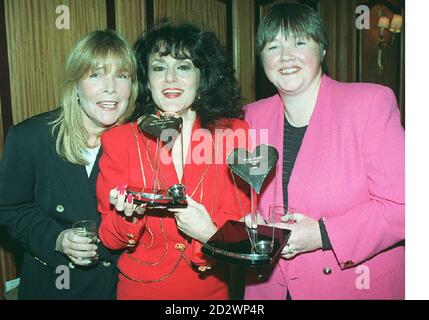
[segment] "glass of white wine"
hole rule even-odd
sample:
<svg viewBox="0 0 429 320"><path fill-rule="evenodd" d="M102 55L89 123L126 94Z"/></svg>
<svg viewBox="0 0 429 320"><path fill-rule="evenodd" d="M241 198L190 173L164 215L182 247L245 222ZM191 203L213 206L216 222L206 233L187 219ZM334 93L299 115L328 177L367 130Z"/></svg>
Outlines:
<svg viewBox="0 0 429 320"><path fill-rule="evenodd" d="M76 222L72 225L72 229L75 234L82 237L86 237L90 239L91 239L91 243L97 244L97 226L95 221L91 220L82 220ZM82 260L87 266L92 265L98 262L98 255L97 255L93 257L83 258L79 260Z"/></svg>

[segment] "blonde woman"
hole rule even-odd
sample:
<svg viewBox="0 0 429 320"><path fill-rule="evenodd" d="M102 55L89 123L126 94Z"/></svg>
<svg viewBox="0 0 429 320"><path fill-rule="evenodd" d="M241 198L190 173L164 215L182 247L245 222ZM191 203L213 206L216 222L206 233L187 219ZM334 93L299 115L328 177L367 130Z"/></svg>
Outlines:
<svg viewBox="0 0 429 320"><path fill-rule="evenodd" d="M8 133L3 157L0 163L0 225L4 225L11 236L21 244L25 251L18 299L113 299L116 294L116 255L98 242L90 242L90 238L77 236L71 229L73 223L80 220L95 220L98 227L100 221L95 194L95 185L98 172L98 160L101 154L100 143L101 134L109 128L124 121L134 110L134 104L137 94L136 61L132 50L120 35L110 30L91 32L78 41L72 49L66 63L61 105L58 109L31 118L11 128ZM88 259L97 260L94 264L88 265Z"/></svg>

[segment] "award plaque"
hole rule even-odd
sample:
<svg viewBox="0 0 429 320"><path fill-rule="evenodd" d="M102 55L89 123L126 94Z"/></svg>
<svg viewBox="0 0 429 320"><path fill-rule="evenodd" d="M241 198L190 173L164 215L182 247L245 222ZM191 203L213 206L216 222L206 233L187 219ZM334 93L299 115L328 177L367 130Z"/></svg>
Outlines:
<svg viewBox="0 0 429 320"><path fill-rule="evenodd" d="M142 188L128 187L127 192L133 196L133 202L138 205L141 205L147 208L163 207L174 208L180 208L187 207L186 192L185 186L181 184L176 184L166 189L161 189L157 188L159 184L160 156L160 149L163 143L169 143L177 137L183 121L181 117L174 114L164 114L159 117L155 115L146 115L141 117L138 121L140 130L156 138L155 167L153 188ZM183 151L183 141L181 139L182 147Z"/></svg>
<svg viewBox="0 0 429 320"><path fill-rule="evenodd" d="M172 115L159 117L151 114L152 115L145 115L139 119L139 128L143 131L156 138L162 141L167 142L169 137L173 136L175 132L177 135L179 130L181 126L183 121L181 117L174 116ZM171 130L169 131L163 131L165 130Z"/></svg>
<svg viewBox="0 0 429 320"><path fill-rule="evenodd" d="M162 207L176 208L180 208L187 207L186 192L184 186L180 184L177 184L166 190L160 189L140 189L132 187L127 187L127 192L133 196L133 203L137 205L142 205L147 208Z"/></svg>
<svg viewBox="0 0 429 320"><path fill-rule="evenodd" d="M228 155L227 160L228 165L232 172L240 177L251 186L251 201L250 224L236 221L227 221L203 246L202 252L211 258L234 264L253 266L266 266L271 264L280 254L290 235L291 231L287 229L283 229L275 227L271 224L262 225L257 223L257 212L256 207L257 201L257 197L256 193L259 194L266 178L278 161L278 152L274 147L267 145L258 145L252 153L240 148L235 149Z"/></svg>
<svg viewBox="0 0 429 320"><path fill-rule="evenodd" d="M212 258L227 262L232 264L236 264L254 266L262 266L271 264L278 256L290 236L290 230L270 227L271 226L258 225L255 243L256 247L252 249L252 241L249 239L253 236L248 232L253 232L242 222L229 220L224 225L207 243L203 244L202 252Z"/></svg>

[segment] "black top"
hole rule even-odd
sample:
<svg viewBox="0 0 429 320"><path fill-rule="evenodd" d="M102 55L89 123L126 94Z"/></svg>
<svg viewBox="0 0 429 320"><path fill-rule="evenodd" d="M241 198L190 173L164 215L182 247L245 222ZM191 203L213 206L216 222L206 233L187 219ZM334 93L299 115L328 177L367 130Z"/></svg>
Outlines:
<svg viewBox="0 0 429 320"><path fill-rule="evenodd" d="M309 126L299 127L295 127L291 125L285 116L283 136L283 174L282 178L283 184L283 193L284 205L286 209L288 206L288 192L287 190L291 174L293 168L307 128ZM319 226L322 240L323 250L330 250L332 247L323 221L319 221Z"/></svg>
<svg viewBox="0 0 429 320"><path fill-rule="evenodd" d="M287 190L292 170L296 160L298 152L301 146L303 138L307 128L307 126L297 128L293 126L289 123L285 116L283 135L283 173L282 177L283 185L283 191L284 207L287 208L288 206L288 194Z"/></svg>

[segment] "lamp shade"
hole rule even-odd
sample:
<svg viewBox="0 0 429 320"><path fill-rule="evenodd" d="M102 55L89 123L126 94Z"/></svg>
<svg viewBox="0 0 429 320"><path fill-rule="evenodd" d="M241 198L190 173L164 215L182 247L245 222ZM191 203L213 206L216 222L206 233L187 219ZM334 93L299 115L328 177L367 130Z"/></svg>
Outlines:
<svg viewBox="0 0 429 320"><path fill-rule="evenodd" d="M403 21L402 17L401 15L397 15L395 14L392 19L389 30L392 32L399 33L401 30L402 25Z"/></svg>
<svg viewBox="0 0 429 320"><path fill-rule="evenodd" d="M382 28L389 28L390 23L389 18L388 18L384 16L380 16L377 24L377 27Z"/></svg>

